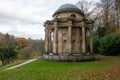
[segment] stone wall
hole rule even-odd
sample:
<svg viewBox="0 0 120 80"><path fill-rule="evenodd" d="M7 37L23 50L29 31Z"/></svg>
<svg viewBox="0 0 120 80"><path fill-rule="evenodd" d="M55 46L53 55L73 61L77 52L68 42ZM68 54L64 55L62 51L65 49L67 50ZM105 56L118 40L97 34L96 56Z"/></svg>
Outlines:
<svg viewBox="0 0 120 80"><path fill-rule="evenodd" d="M80 20L84 19L83 18L80 14L76 13L61 13L54 16L55 19L56 17L59 18L67 18L71 16L73 14L76 16L76 19Z"/></svg>
<svg viewBox="0 0 120 80"><path fill-rule="evenodd" d="M58 36L58 42L57 40L58 44L58 54L65 54L69 53L69 49L68 36L68 27L64 28L58 28L58 34L57 38ZM80 28L72 27L72 53L75 54L80 54L82 51L82 29L79 27Z"/></svg>

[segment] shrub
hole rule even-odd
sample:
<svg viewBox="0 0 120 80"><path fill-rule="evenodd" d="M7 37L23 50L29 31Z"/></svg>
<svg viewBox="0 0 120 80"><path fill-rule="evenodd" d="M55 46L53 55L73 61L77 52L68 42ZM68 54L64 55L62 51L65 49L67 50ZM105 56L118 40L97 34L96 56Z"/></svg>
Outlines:
<svg viewBox="0 0 120 80"><path fill-rule="evenodd" d="M8 46L6 47L0 47L0 59L4 65L5 64L10 63L12 59L16 58L16 56L19 51L17 46Z"/></svg>
<svg viewBox="0 0 120 80"><path fill-rule="evenodd" d="M105 27L98 27L97 31L94 33L100 38L105 36Z"/></svg>
<svg viewBox="0 0 120 80"><path fill-rule="evenodd" d="M100 39L98 35L94 35L93 38L93 49L94 53L99 53L98 49L99 45L99 43ZM90 48L89 37L87 40L87 52L90 52Z"/></svg>
<svg viewBox="0 0 120 80"><path fill-rule="evenodd" d="M20 58L25 59L29 59L31 55L32 52L33 54L33 48L31 47L24 47L20 52Z"/></svg>
<svg viewBox="0 0 120 80"><path fill-rule="evenodd" d="M118 34L114 33L112 34L106 35L100 39L100 43L98 48L99 52L103 55L110 56L119 55L120 53L120 38Z"/></svg>
<svg viewBox="0 0 120 80"><path fill-rule="evenodd" d="M93 47L94 53L99 53L99 52L98 48L100 43L100 39L99 36L95 35L94 37L93 35Z"/></svg>

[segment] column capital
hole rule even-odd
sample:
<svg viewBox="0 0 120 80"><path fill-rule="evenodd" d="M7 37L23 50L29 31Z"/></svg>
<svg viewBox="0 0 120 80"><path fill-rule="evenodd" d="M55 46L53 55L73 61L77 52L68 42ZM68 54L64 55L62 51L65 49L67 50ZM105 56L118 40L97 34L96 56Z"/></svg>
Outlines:
<svg viewBox="0 0 120 80"><path fill-rule="evenodd" d="M45 27L48 27L48 24L44 24Z"/></svg>
<svg viewBox="0 0 120 80"><path fill-rule="evenodd" d="M82 26L83 28L85 23L85 22L81 22Z"/></svg>
<svg viewBox="0 0 120 80"><path fill-rule="evenodd" d="M45 26L45 30L50 28L46 27Z"/></svg>
<svg viewBox="0 0 120 80"><path fill-rule="evenodd" d="M53 29L51 28L49 28L49 32L53 32Z"/></svg>
<svg viewBox="0 0 120 80"><path fill-rule="evenodd" d="M46 27L46 24L42 25L45 27Z"/></svg>
<svg viewBox="0 0 120 80"><path fill-rule="evenodd" d="M54 26L57 27L58 23L59 22L54 22Z"/></svg>
<svg viewBox="0 0 120 80"><path fill-rule="evenodd" d="M93 24L89 24L89 26L88 24L89 28L93 28Z"/></svg>
<svg viewBox="0 0 120 80"><path fill-rule="evenodd" d="M70 27L72 27L72 21L68 21L69 28Z"/></svg>

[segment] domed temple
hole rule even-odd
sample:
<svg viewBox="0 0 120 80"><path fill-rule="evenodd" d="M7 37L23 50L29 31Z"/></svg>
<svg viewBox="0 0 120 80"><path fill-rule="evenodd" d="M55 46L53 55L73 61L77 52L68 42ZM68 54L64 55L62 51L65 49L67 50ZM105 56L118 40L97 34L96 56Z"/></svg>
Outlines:
<svg viewBox="0 0 120 80"><path fill-rule="evenodd" d="M53 19L52 20L48 20L44 23L45 29L45 54L43 56L45 59L59 61L79 61L94 60L95 58L93 52L92 32L93 21L92 21L85 19L84 14L79 8L72 4L65 4L58 8L53 15ZM86 43L89 42L89 50L87 50Z"/></svg>

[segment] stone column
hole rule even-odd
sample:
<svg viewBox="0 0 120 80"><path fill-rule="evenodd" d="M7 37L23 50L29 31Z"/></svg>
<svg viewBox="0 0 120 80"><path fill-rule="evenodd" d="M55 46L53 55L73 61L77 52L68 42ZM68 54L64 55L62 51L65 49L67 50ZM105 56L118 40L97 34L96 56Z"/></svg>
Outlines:
<svg viewBox="0 0 120 80"><path fill-rule="evenodd" d="M90 44L90 53L93 53L93 43L92 32L92 28L90 28L89 32L90 34L90 42L89 40ZM89 26L91 27L93 26Z"/></svg>
<svg viewBox="0 0 120 80"><path fill-rule="evenodd" d="M72 54L72 21L67 22L69 23L68 32L68 42L69 54Z"/></svg>
<svg viewBox="0 0 120 80"><path fill-rule="evenodd" d="M82 22L82 51L84 55L86 52L86 40L85 29L84 22Z"/></svg>
<svg viewBox="0 0 120 80"><path fill-rule="evenodd" d="M49 36L49 32L48 28L45 28L45 53L47 53L48 55L49 51L49 39L48 34Z"/></svg>
<svg viewBox="0 0 120 80"><path fill-rule="evenodd" d="M57 38L58 39L57 35L58 31L57 22L55 22L54 25L55 26L54 31L54 53L58 54L57 50L58 51L57 45L58 47L57 40L58 42Z"/></svg>
<svg viewBox="0 0 120 80"><path fill-rule="evenodd" d="M51 53L51 32L49 30L49 53Z"/></svg>
<svg viewBox="0 0 120 80"><path fill-rule="evenodd" d="M78 26L77 31L77 35L76 39L77 43L76 45L77 49L77 53L80 53L80 34L79 33L80 31Z"/></svg>

